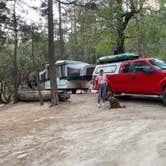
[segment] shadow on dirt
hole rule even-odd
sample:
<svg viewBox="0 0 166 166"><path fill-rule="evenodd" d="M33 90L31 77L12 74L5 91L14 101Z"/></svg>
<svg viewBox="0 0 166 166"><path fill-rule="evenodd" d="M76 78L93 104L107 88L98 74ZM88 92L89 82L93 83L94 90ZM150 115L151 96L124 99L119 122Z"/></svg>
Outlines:
<svg viewBox="0 0 166 166"><path fill-rule="evenodd" d="M161 98L160 97L148 96L136 96L124 95L122 96L116 96L120 101L124 101L125 102L129 101L135 103L137 103L142 104L140 103L145 104L152 104L152 103L156 105L159 105L165 107L163 103Z"/></svg>

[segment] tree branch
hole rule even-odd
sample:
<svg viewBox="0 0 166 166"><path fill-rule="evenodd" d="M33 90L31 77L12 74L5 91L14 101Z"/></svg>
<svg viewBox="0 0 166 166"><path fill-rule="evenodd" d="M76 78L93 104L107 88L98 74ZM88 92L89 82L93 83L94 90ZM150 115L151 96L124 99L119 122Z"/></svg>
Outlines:
<svg viewBox="0 0 166 166"><path fill-rule="evenodd" d="M74 0L70 2L70 1L65 2L60 0L55 0L56 2L66 5L77 4L75 3L79 0Z"/></svg>

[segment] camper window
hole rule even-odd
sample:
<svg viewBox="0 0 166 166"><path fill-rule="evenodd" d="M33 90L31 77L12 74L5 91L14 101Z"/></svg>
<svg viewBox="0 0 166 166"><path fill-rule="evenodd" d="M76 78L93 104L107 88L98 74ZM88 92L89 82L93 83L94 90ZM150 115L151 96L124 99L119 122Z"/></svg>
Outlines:
<svg viewBox="0 0 166 166"><path fill-rule="evenodd" d="M47 66L47 72L48 76L47 74L47 79L50 79L50 73L49 66ZM57 77L59 77L58 68L56 66L56 71Z"/></svg>
<svg viewBox="0 0 166 166"><path fill-rule="evenodd" d="M68 70L67 70L69 78L71 76L80 76L80 69L79 69L68 67Z"/></svg>
<svg viewBox="0 0 166 166"><path fill-rule="evenodd" d="M56 69L56 73L58 78L61 77L61 69L60 71L61 67L62 66L57 66Z"/></svg>
<svg viewBox="0 0 166 166"><path fill-rule="evenodd" d="M65 77L65 65L62 65L61 68L61 77Z"/></svg>

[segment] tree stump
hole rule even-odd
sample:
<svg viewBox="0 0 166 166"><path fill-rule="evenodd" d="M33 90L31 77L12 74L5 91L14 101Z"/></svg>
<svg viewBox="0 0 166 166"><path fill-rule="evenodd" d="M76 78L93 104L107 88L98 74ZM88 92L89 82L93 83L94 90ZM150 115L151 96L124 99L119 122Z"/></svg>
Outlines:
<svg viewBox="0 0 166 166"><path fill-rule="evenodd" d="M4 81L1 81L0 84L0 102L6 104L10 102L11 98L10 92L8 84Z"/></svg>

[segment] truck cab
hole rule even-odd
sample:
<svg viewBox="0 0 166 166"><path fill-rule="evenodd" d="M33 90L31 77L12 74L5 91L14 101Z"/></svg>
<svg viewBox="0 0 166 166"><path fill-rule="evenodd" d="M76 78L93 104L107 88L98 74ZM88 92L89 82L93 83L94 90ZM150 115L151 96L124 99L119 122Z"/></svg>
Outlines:
<svg viewBox="0 0 166 166"><path fill-rule="evenodd" d="M97 65L93 73L93 83L95 82L95 78L97 75L99 70L103 68L104 72L107 76L108 81L108 85L114 93L125 93L136 94L157 95L162 96L163 101L166 106L166 62L163 61L159 59L153 58L141 58L139 59L129 60L121 62L112 62L114 63L103 64ZM97 85L98 84L96 83L93 85ZM93 88L97 89L97 86L96 87Z"/></svg>

